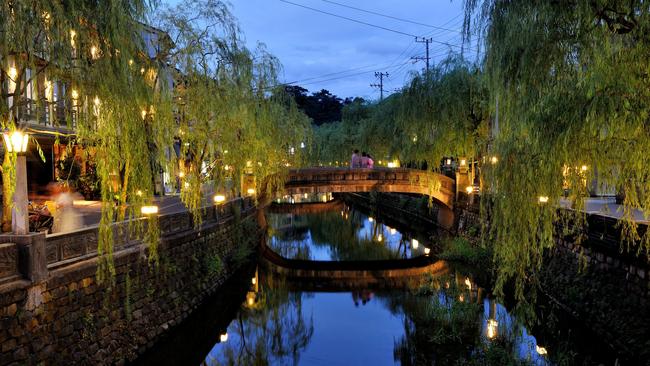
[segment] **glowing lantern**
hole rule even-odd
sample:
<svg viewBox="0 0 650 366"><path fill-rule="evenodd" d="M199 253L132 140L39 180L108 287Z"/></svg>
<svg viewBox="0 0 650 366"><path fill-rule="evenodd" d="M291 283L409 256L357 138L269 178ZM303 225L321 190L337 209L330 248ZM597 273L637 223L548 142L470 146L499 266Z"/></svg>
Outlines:
<svg viewBox="0 0 650 366"><path fill-rule="evenodd" d="M424 249L424 253L425 255L429 255L430 253L430 248L425 247Z"/></svg>
<svg viewBox="0 0 650 366"><path fill-rule="evenodd" d="M536 346L536 352L540 355L545 356L543 355L547 355L548 352L547 351L544 347L537 345Z"/></svg>
<svg viewBox="0 0 650 366"><path fill-rule="evenodd" d="M3 135L4 141L8 152L14 152L20 154L25 153L27 150L29 138L28 134L18 130L11 132L6 131Z"/></svg>
<svg viewBox="0 0 650 366"><path fill-rule="evenodd" d="M251 195L255 194L255 189L253 188L248 188L247 191L248 194Z"/></svg>
<svg viewBox="0 0 650 366"><path fill-rule="evenodd" d="M492 156L490 161L493 165L497 163L498 162L498 158L496 156Z"/></svg>
<svg viewBox="0 0 650 366"><path fill-rule="evenodd" d="M216 194L213 199L216 204L220 204L224 202L226 198L225 195L221 194Z"/></svg>
<svg viewBox="0 0 650 366"><path fill-rule="evenodd" d="M471 186L467 186L466 189L467 194L471 194L473 191L473 187Z"/></svg>
<svg viewBox="0 0 650 366"><path fill-rule="evenodd" d="M383 238L382 234L379 234L377 238L377 242L378 240L379 242L383 241Z"/></svg>
<svg viewBox="0 0 650 366"><path fill-rule="evenodd" d="M419 241L418 240L414 238L413 240L412 238L412 247L413 249L417 249L419 245Z"/></svg>
<svg viewBox="0 0 650 366"><path fill-rule="evenodd" d="M228 339L228 334L226 333L220 335L220 342L222 342L222 343L227 341Z"/></svg>
<svg viewBox="0 0 650 366"><path fill-rule="evenodd" d="M141 213L144 215L151 215L158 214L159 210L158 206L152 205L150 206L142 206L141 209Z"/></svg>
<svg viewBox="0 0 650 366"><path fill-rule="evenodd" d="M374 222L374 218L372 217L368 217L368 221L370 222Z"/></svg>
<svg viewBox="0 0 650 366"><path fill-rule="evenodd" d="M547 203L549 199L548 196L539 196L538 201L541 203Z"/></svg>

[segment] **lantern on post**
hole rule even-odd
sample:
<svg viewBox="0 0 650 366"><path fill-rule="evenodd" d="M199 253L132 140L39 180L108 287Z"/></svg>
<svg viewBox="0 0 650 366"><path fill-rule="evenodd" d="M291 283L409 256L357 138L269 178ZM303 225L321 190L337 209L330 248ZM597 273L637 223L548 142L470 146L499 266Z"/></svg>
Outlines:
<svg viewBox="0 0 650 366"><path fill-rule="evenodd" d="M26 169L26 158L25 154L28 148L29 136L27 133L17 130L13 131L4 131L3 137L7 153L16 153L17 157L15 171L16 176L15 189L13 197L12 220L12 233L19 235L24 235L29 233L28 208L27 176Z"/></svg>

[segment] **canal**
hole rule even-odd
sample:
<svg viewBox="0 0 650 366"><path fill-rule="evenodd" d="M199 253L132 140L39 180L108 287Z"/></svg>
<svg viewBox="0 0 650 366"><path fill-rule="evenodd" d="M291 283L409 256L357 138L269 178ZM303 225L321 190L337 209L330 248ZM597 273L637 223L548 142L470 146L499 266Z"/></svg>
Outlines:
<svg viewBox="0 0 650 366"><path fill-rule="evenodd" d="M426 257L440 270L414 278L370 285L351 278L336 280L336 286L325 285L317 280L300 281L279 275L264 257L245 265L225 284L221 290L155 346L139 357L136 364L147 365L466 365L540 365L615 364L617 354L596 336L544 298L538 298L526 317L496 301L489 291L489 274L482 269L435 259L443 239L436 233L415 231L342 202L331 201L311 210L303 209L311 205L296 204L294 209L265 213L269 225L267 246L285 259L337 262L346 261L380 261L392 263ZM531 312L536 320L531 323Z"/></svg>

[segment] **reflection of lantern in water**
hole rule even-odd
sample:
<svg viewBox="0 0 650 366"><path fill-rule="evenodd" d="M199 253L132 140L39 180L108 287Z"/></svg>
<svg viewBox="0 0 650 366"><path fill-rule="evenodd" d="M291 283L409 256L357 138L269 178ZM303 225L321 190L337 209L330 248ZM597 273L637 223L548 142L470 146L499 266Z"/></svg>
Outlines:
<svg viewBox="0 0 650 366"><path fill-rule="evenodd" d="M464 284L465 282L465 284L468 288L470 290L472 289L472 285L470 279L468 278L466 278Z"/></svg>
<svg viewBox="0 0 650 366"><path fill-rule="evenodd" d="M252 291L249 291L246 296L246 301L248 306L252 306L255 304L256 298L256 293Z"/></svg>
<svg viewBox="0 0 650 366"><path fill-rule="evenodd" d="M487 324L487 330L486 334L487 338L491 339L495 338L498 334L498 322L494 319L488 319Z"/></svg>
<svg viewBox="0 0 650 366"><path fill-rule="evenodd" d="M536 346L536 352L540 355L547 355L547 351L544 347L537 345Z"/></svg>
<svg viewBox="0 0 650 366"><path fill-rule="evenodd" d="M228 339L228 334L226 333L220 335L220 342L226 342Z"/></svg>

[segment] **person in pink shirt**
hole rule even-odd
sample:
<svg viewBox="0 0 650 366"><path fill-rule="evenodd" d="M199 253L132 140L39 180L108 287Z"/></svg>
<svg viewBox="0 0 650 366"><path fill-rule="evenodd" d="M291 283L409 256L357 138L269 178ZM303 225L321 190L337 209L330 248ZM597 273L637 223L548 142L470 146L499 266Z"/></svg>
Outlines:
<svg viewBox="0 0 650 366"><path fill-rule="evenodd" d="M367 168L371 168L370 169L374 168L374 161L369 153L368 155L367 153L368 165L367 163Z"/></svg>
<svg viewBox="0 0 650 366"><path fill-rule="evenodd" d="M360 167L363 168L368 168L368 158L366 152L363 152L360 161Z"/></svg>

